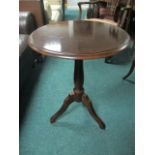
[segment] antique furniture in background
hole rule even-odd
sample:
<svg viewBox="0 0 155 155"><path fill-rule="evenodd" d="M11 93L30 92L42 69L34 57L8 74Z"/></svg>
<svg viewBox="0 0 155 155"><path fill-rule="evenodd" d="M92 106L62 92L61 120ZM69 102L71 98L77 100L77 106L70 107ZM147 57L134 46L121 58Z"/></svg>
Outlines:
<svg viewBox="0 0 155 155"><path fill-rule="evenodd" d="M29 47L27 43L29 34L37 28L37 26L35 18L31 12L27 11L21 11L23 12L19 12L19 119L20 123L21 123L26 107L26 96L24 99L23 92L25 91L25 87L27 84L27 82L32 74L34 70L34 65L39 61L37 60L41 60L41 56L40 54L35 52L30 48ZM26 95L28 96L28 92ZM30 93L30 90L29 91Z"/></svg>
<svg viewBox="0 0 155 155"><path fill-rule="evenodd" d="M128 72L123 78L123 80L127 79L131 74L134 70L135 68L135 59L133 59L131 66Z"/></svg>
<svg viewBox="0 0 155 155"><path fill-rule="evenodd" d="M131 75L135 68L135 56L134 54L133 59L131 65L131 66L128 72L123 78L123 80L125 80ZM133 46L134 47L132 47L135 52L135 40Z"/></svg>
<svg viewBox="0 0 155 155"><path fill-rule="evenodd" d="M116 9L118 5L119 0L118 0L114 3L111 2L107 0L98 0L94 1L82 2L82 1L77 3L79 7L79 19L81 19L83 10L82 8L87 5L89 6L87 12L87 18L96 18L105 19L109 19L109 21L114 22L116 22L115 17L114 19L115 15ZM104 10L103 10L105 15L103 16L99 13L101 13L100 10L102 9L106 9Z"/></svg>
<svg viewBox="0 0 155 155"><path fill-rule="evenodd" d="M28 11L23 11L25 12L19 12L19 82L20 90L26 82L26 81L32 70L32 67L34 63L35 59L37 59L40 54L36 53L35 53L28 47L27 42L29 34L37 28L36 22L34 17L32 13Z"/></svg>
<svg viewBox="0 0 155 155"><path fill-rule="evenodd" d="M44 25L47 24L46 16L45 14L43 0L19 0L19 11L30 11L34 16L36 20L37 26L39 27Z"/></svg>
<svg viewBox="0 0 155 155"><path fill-rule="evenodd" d="M129 34L133 36L134 22L133 23L134 17L134 10L133 12L134 6L134 1L132 0L127 0L127 1L122 3L120 0L118 0L114 2L110 0L95 0L97 1L92 0L89 2L80 2L78 3L79 9L79 19L82 19L82 6L87 5L89 5L89 8L87 12L87 20L103 22L109 23L120 27L127 31ZM104 18L100 17L100 13L99 10L101 6L103 6L108 10L105 14ZM105 58L105 62L108 63L112 63L112 57L107 57L109 58Z"/></svg>

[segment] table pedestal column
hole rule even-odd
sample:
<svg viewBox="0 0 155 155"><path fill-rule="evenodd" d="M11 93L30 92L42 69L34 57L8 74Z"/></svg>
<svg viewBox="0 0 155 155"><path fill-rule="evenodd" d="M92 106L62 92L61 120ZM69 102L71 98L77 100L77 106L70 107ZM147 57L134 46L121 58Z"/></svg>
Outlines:
<svg viewBox="0 0 155 155"><path fill-rule="evenodd" d="M66 97L62 106L51 118L51 123L54 123L59 116L63 114L71 103L75 101L77 102L81 102L85 105L89 112L92 117L93 117L100 127L100 128L105 129L105 125L104 123L99 117L96 113L94 109L91 101L88 96L84 91L83 85L84 83L84 79L83 64L83 60L75 60L74 75L74 86L75 84L73 91Z"/></svg>

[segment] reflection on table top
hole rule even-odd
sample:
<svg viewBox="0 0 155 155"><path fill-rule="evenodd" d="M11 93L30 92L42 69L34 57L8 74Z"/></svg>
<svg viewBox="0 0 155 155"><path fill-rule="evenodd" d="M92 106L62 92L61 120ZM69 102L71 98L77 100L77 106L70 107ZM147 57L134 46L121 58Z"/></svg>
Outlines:
<svg viewBox="0 0 155 155"><path fill-rule="evenodd" d="M45 55L65 58L72 59L92 59L110 56L114 55L128 46L130 39L129 35L123 30L120 28L116 26L105 23L96 22L90 21L84 21L80 20L82 21L69 21L59 22L43 26L34 31L30 36L28 42L30 47L36 51L40 53Z"/></svg>

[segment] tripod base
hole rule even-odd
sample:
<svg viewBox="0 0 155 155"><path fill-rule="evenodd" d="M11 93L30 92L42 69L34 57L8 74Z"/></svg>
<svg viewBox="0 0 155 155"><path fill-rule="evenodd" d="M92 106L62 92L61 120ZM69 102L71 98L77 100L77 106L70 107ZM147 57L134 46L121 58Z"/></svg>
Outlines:
<svg viewBox="0 0 155 155"><path fill-rule="evenodd" d="M96 113L93 107L92 103L87 94L86 95L83 88L84 78L83 65L83 61L81 60L75 60L74 75L74 87L73 92L68 95L65 99L63 104L59 110L51 117L50 121L53 123L57 120L57 118L65 112L70 104L75 101L78 102L82 102L88 110L90 114L98 124L101 127L99 128L105 129L105 125L104 123L99 117Z"/></svg>
<svg viewBox="0 0 155 155"><path fill-rule="evenodd" d="M53 123L54 123L60 115L62 115L67 109L70 104L75 101L79 102L83 101L82 102L85 106L90 114L98 124L101 129L105 129L105 127L106 127L104 123L99 117L96 113L93 107L92 103L87 94L84 93L84 91L77 91L75 90L66 97L62 106L51 118L50 120L52 124Z"/></svg>

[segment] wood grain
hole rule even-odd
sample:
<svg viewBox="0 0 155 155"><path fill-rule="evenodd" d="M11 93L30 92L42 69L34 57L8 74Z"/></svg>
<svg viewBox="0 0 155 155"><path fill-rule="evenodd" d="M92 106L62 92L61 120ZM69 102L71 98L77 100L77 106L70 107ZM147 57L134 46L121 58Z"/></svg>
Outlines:
<svg viewBox="0 0 155 155"><path fill-rule="evenodd" d="M81 60L86 59L91 59L102 58L114 55L116 54L127 47L130 41L130 38L128 34L122 29L116 26L110 24L98 22L88 21L66 21L62 22L59 22L43 26L32 33L29 38L28 43L31 48L40 53L49 56L59 57L64 58Z"/></svg>

